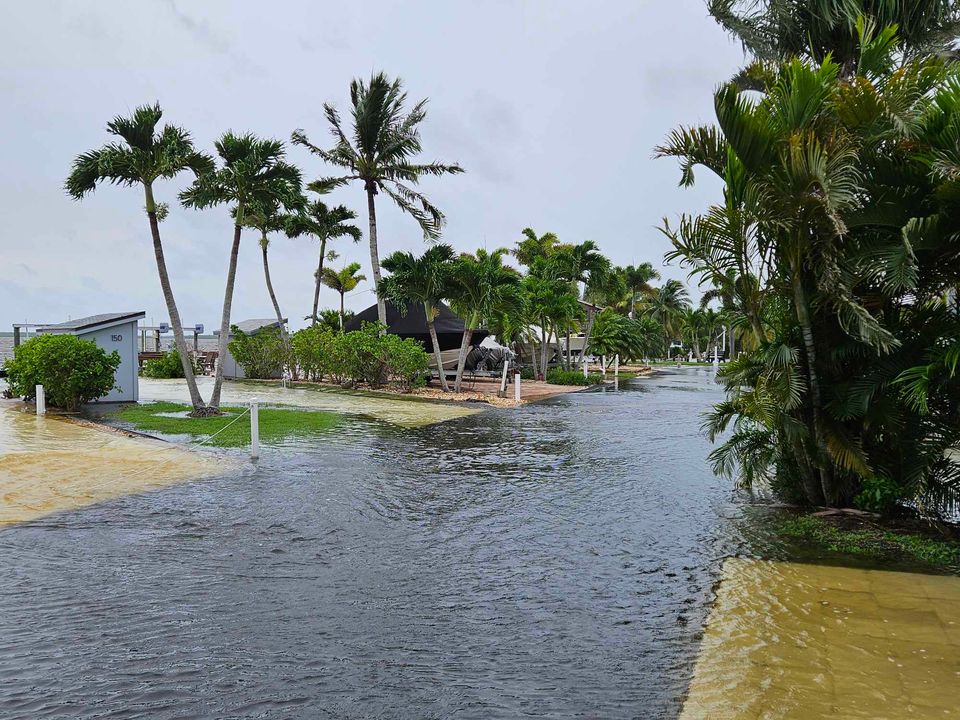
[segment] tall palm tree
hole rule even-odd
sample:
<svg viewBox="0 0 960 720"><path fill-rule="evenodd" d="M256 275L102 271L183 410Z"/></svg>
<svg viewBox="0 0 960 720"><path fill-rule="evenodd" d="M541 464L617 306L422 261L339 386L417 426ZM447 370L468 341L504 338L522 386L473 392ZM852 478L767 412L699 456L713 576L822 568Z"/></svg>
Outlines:
<svg viewBox="0 0 960 720"><path fill-rule="evenodd" d="M690 304L688 291L680 281L673 279L669 279L651 296L641 304L642 311L660 323L664 330L666 342L679 337L680 327L680 320Z"/></svg>
<svg viewBox="0 0 960 720"><path fill-rule="evenodd" d="M429 247L419 259L409 252L397 251L384 259L382 267L392 274L382 279L379 293L403 310L410 303L420 303L423 307L443 391L449 391L441 357L441 353L435 326L439 303L450 291L452 264L455 254L453 248L447 244L442 243Z"/></svg>
<svg viewBox="0 0 960 720"><path fill-rule="evenodd" d="M324 111L336 143L327 151L311 143L301 129L292 134L293 143L307 147L329 164L346 170L347 174L318 180L308 187L321 193L356 180L362 182L367 198L371 265L376 291L381 280L376 216L375 197L381 191L386 192L398 207L416 220L428 240L437 239L445 222L444 214L414 187L423 176L454 174L464 172L459 165L434 162L423 164L414 162L413 158L422 151L418 126L425 119L427 100L418 101L407 114L404 107L407 98L400 79L391 80L383 72L372 74L368 84L359 79L352 80L350 88L352 111L352 140L344 131L338 111L330 103L324 104ZM385 301L378 295L378 319L386 325Z"/></svg>
<svg viewBox="0 0 960 720"><path fill-rule="evenodd" d="M509 252L505 247L491 251L480 249L473 255L464 253L454 262L451 275L450 297L452 308L464 319L464 330L458 363L454 391L460 392L466 359L474 331L484 322L511 305L519 302L520 275L513 269L503 264L503 257Z"/></svg>
<svg viewBox="0 0 960 720"><path fill-rule="evenodd" d="M339 237L348 236L358 243L362 237L361 230L349 222L357 217L354 212L343 205L329 207L319 200L305 205L301 211L287 217L285 229L288 236L292 238L307 235L317 238L320 242L318 267L315 273L315 286L310 324L315 325L319 322L318 318L320 289L322 281L327 242Z"/></svg>
<svg viewBox="0 0 960 720"><path fill-rule="evenodd" d="M265 282L273 307L284 345L289 351L289 336L286 329L283 316L273 286L269 269L268 250L270 242L269 234L282 231L286 228L287 216L282 211L278 202L274 201L266 204L256 203L248 207L244 221L245 226L252 228L260 232L260 243Z"/></svg>
<svg viewBox="0 0 960 720"><path fill-rule="evenodd" d="M538 259L546 259L552 255L559 243L557 235L552 232L547 232L542 235L538 236L534 230L528 227L522 230L522 239L518 241L512 253L522 265L529 267Z"/></svg>
<svg viewBox="0 0 960 720"><path fill-rule="evenodd" d="M160 179L171 179L187 169L197 175L213 170L213 162L208 156L195 150L188 131L167 124L157 133L157 126L163 114L159 104L138 107L130 117L117 117L107 124L107 132L122 140L82 154L76 158L65 184L66 192L76 200L83 198L105 180L117 185L142 187L161 289L173 330L175 343L182 365L195 415L203 414L206 407L198 391L193 365L169 278L158 224L167 214L168 205L155 201L153 184Z"/></svg>
<svg viewBox="0 0 960 720"><path fill-rule="evenodd" d="M360 263L354 262L337 271L328 267L324 267L322 279L323 284L339 293L340 297L340 328L343 329L345 312L345 295L355 289L359 283L367 279L364 274L357 274L361 267Z"/></svg>
<svg viewBox="0 0 960 720"><path fill-rule="evenodd" d="M637 297L641 295L649 295L654 291L650 281L659 279L660 275L650 262L643 262L636 266L632 265L616 269L622 274L630 294L630 302L629 317L634 319Z"/></svg>
<svg viewBox="0 0 960 720"><path fill-rule="evenodd" d="M578 300L581 296L580 284L587 288L600 286L611 272L611 261L599 251L595 242L589 240L575 245L560 245L553 254L553 263L559 276L573 283L575 289L574 300ZM564 318L560 325L566 329L566 342L567 350L565 360L566 370L571 368L571 347L570 338L573 321L580 319L583 314L578 302L568 303L562 314ZM589 345L594 316L592 308L588 313L584 331L584 340L583 353L585 354Z"/></svg>
<svg viewBox="0 0 960 720"><path fill-rule="evenodd" d="M183 206L200 209L226 203L231 204L233 231L220 328L219 353L221 360L226 357L229 338L231 310L242 229L246 222L246 214L250 208L266 207L276 203L293 210L299 205L301 197L301 177L298 169L284 160L285 151L282 143L275 140L262 140L251 134L237 135L228 131L214 144L223 166L213 171L199 176L191 186L179 195ZM223 363L219 361L209 407L218 410L223 379Z"/></svg>

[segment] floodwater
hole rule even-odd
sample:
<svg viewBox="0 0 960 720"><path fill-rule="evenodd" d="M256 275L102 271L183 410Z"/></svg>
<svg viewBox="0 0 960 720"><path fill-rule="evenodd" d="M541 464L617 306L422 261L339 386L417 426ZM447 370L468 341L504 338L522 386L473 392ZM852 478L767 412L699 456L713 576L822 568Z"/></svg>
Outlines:
<svg viewBox="0 0 960 720"><path fill-rule="evenodd" d="M760 717L734 712L729 701L720 713L697 714L707 700L697 689L716 663L711 637L727 622L725 591L742 583L727 556L763 554L763 524L704 462L711 447L699 432L700 413L721 396L709 368L696 368L629 383L621 392L583 392L509 410L490 410L415 428L353 414L320 438L296 439L265 448L255 467L35 519L0 531L0 718L199 717L260 718L625 718ZM853 665L847 671L868 682L873 671ZM765 611L761 602L742 618L748 624ZM805 600L797 612L827 613ZM793 612L768 614L789 624Z"/></svg>
<svg viewBox="0 0 960 720"><path fill-rule="evenodd" d="M284 388L271 384L225 381L222 390L221 404L246 404L255 399L263 403L289 405L352 415L363 415L403 427L414 428L471 415L482 410L451 403L432 402L410 398L377 397L366 393L350 393L335 390ZM189 397L184 380L160 380L140 378L140 402L164 401L187 402ZM208 399L213 386L213 377L197 377L201 395Z"/></svg>
<svg viewBox="0 0 960 720"><path fill-rule="evenodd" d="M240 464L235 460L207 452L191 452L171 444L104 431L50 416L40 417L20 410L13 403L0 405L0 527L31 520L62 511L75 509L126 495L158 489L175 483L206 478L238 468Z"/></svg>

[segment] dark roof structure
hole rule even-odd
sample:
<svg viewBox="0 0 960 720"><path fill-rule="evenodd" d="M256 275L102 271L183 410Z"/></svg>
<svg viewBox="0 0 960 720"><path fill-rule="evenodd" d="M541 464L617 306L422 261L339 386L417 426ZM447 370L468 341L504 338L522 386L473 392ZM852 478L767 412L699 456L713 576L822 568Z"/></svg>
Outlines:
<svg viewBox="0 0 960 720"><path fill-rule="evenodd" d="M428 352L432 352L432 345L422 304L412 303L401 309L387 301L386 306L386 317L389 334L394 334L404 338L418 339ZM444 302L437 305L438 315L434 323L441 351L459 349L464 331L464 322ZM344 326L344 332L359 330L363 323L376 323L378 319L377 305L373 305L351 318ZM471 345L478 345L489 333L482 330L476 330L473 335Z"/></svg>
<svg viewBox="0 0 960 720"><path fill-rule="evenodd" d="M264 329L271 328L278 328L282 324L275 318L267 318L263 319L250 319L231 323L231 329L235 327L247 335L254 334ZM216 336L219 336L220 332L218 328L212 333ZM283 318L283 324L286 324L288 318Z"/></svg>
<svg viewBox="0 0 960 720"><path fill-rule="evenodd" d="M144 318L146 312L126 312L124 313L108 313L89 316L57 324L48 325L37 328L37 332L42 333L73 332L88 330L101 326L115 324L123 321Z"/></svg>

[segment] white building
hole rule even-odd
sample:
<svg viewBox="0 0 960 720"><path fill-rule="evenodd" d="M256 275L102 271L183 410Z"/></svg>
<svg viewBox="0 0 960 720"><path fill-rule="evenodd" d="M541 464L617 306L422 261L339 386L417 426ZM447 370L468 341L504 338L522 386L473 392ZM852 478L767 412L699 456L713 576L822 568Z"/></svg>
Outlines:
<svg viewBox="0 0 960 720"><path fill-rule="evenodd" d="M146 316L144 312L102 314L86 317L58 324L44 326L37 328L37 334L69 334L84 340L92 341L108 353L116 351L120 354L121 362L115 373L115 386L107 395L100 399L101 402L136 402L139 396L138 373L138 321Z"/></svg>

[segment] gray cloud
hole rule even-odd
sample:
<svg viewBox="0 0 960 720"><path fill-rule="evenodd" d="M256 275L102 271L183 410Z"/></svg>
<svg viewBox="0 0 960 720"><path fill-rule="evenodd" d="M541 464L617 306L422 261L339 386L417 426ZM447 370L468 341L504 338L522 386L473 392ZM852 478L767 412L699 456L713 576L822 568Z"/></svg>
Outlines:
<svg viewBox="0 0 960 720"><path fill-rule="evenodd" d="M567 242L593 238L618 264L650 260L659 266L668 242L655 230L662 217L698 210L718 197L718 184L702 171L695 190L679 190L676 164L651 159L652 149L674 125L712 121L712 90L742 64L742 51L707 17L702 0L663 2L612 0L599 4L537 0L467 3L428 0L415 7L390 1L316 3L299 0L269 6L256 2L160 0L151 4L106 0L96 3L11 3L0 31L0 83L6 102L0 125L0 259L0 331L25 320L47 321L111 310L144 309L155 322L166 318L139 192L106 185L79 204L66 197L61 188L73 157L106 141L105 122L145 102L161 101L167 121L187 127L204 150L227 128L285 139L301 126L318 142L329 142L321 112L325 100L347 111L349 79L381 69L405 79L411 99L430 97L429 116L422 129L426 158L461 162L467 174L424 182L422 188L449 216L444 239L460 249L513 244L524 226L556 231ZM231 231L225 208L194 212L174 205L187 177L157 184L158 198L174 204L162 228L171 276L185 322L213 325L219 316ZM271 244L271 267L284 313L299 319L309 310L316 245L279 236ZM270 309L253 234L243 240L235 303L235 317L261 316ZM380 197L378 208L382 255L397 249L422 250L424 243L416 224ZM337 265L355 260L370 265L365 243L336 242ZM310 179L328 172L316 157L292 147L289 154ZM361 188L347 187L330 198L355 208L366 222ZM347 300L355 310L373 301L368 283ZM680 268L664 268L666 277L685 277ZM322 303L332 307L335 299L326 290Z"/></svg>

